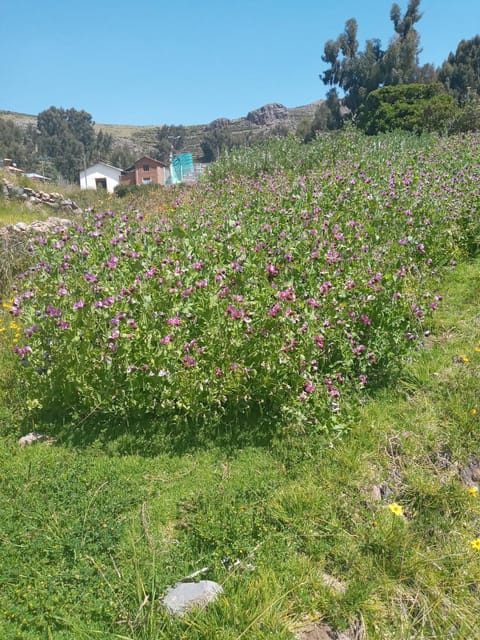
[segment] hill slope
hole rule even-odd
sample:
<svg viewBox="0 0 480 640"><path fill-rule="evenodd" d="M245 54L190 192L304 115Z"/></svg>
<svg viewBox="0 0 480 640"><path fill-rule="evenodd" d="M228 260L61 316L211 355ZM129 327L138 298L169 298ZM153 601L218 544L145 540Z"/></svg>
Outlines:
<svg viewBox="0 0 480 640"><path fill-rule="evenodd" d="M266 105L250 112L245 117L234 119L219 118L210 123L185 126L186 136L183 151L192 153L197 160L202 156L201 143L206 133L216 128L221 128L235 140L253 139L277 131L280 127L284 130L295 130L301 120L305 118L311 118L322 101L318 101L311 104L290 108L277 104ZM114 146L126 146L136 153L149 153L156 141L156 130L163 125L148 125L144 126L96 123L94 128L98 131L102 130L112 136L114 141ZM36 115L0 110L0 117L14 121L16 125L24 127L31 125L36 126Z"/></svg>

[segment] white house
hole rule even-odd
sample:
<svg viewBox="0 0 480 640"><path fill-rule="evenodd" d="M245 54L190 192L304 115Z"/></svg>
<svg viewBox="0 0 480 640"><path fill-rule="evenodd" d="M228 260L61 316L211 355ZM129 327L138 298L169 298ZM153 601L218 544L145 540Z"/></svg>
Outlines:
<svg viewBox="0 0 480 640"><path fill-rule="evenodd" d="M80 185L81 189L105 189L109 192L113 192L115 187L119 184L122 171L121 169L112 166L103 162L99 162L81 171L80 172Z"/></svg>

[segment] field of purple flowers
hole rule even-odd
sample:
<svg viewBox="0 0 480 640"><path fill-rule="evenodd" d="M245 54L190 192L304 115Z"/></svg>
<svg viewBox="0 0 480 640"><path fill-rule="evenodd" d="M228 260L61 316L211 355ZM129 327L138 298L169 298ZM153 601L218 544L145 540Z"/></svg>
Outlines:
<svg viewBox="0 0 480 640"><path fill-rule="evenodd" d="M262 417L279 425L294 423L309 429L340 428L360 397L393 378L407 352L420 346L428 330L428 320L441 301L435 290L445 270L476 253L480 239L480 169L480 137L368 139L349 132L328 142L321 138L307 147L293 140L270 143L270 171L237 170L266 153L265 148L252 152L244 162L232 155L217 166L206 182L181 194L170 212L112 210L93 212L79 226L34 240L35 266L21 276L8 310L22 330L14 348L23 398L32 415L55 416L65 421L155 420L179 431L194 427L198 433L217 433L242 417Z"/></svg>

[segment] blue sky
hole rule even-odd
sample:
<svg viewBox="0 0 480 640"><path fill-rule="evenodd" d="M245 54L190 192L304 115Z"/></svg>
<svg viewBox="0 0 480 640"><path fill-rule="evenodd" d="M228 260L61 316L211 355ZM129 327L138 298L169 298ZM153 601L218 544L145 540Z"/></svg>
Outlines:
<svg viewBox="0 0 480 640"><path fill-rule="evenodd" d="M204 124L220 117L237 118L269 102L279 102L291 108L324 98L326 89L318 76L326 68L321 59L325 42L342 32L347 19L355 17L359 24L359 38L362 49L366 39L379 37L385 47L394 32L389 16L393 0L343 0L324 2L320 0L232 0L228 2L217 0L143 0L83 0L79 3L68 0L5 0L1 3L0 30L0 109L35 114L51 106L84 109L99 123L146 125L151 124ZM421 0L423 16L418 25L422 46L421 63L441 64L461 39L470 39L480 32L480 0ZM404 12L409 0L396 0Z"/></svg>

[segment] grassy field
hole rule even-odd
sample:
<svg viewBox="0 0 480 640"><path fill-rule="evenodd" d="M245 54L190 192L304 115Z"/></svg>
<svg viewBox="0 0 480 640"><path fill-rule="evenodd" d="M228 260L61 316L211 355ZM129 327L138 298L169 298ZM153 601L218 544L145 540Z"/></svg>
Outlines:
<svg viewBox="0 0 480 640"><path fill-rule="evenodd" d="M342 406L342 429L338 429L338 417L316 429L305 408L303 420L288 413L287 425L264 433L251 421L249 437L237 438L231 428L202 439L177 439L165 425L127 422L127 429L112 429L112 422L125 423L125 414L89 418L86 412L71 413L63 395L57 395L57 405L64 408L64 424L39 420L27 369L33 365L12 353L12 343L21 345L26 314L11 317L16 305L9 297L4 302L5 318L0 331L0 441L1 479L0 637L29 640L93 638L141 640L180 639L305 639L308 626L324 624L336 632L360 628L367 639L477 639L480 578L480 477L478 376L480 371L480 261L463 249L455 267L448 256L441 266L433 245L427 248L438 264L434 274L418 271L416 286L421 295L434 283L438 304L417 341L404 354L391 384L378 384L360 393L351 388L352 399ZM207 609L173 620L159 604L168 587L203 568L203 577L221 582L226 593ZM247 200L255 211L265 212L267 198L260 182L235 187L220 177L220 186L209 186L201 193L202 211L228 211L227 220L238 220ZM270 218L292 201L299 212L313 205L308 191L279 190L277 176ZM56 436L56 443L18 448L18 435L34 430ZM186 193L175 205L176 216L186 225L185 212L197 210L196 194ZM336 182L323 178L330 208L342 209ZM59 306L58 279L49 291L49 275L41 278L42 296L48 289L50 304ZM239 227L226 223L224 241L233 245L240 234ZM108 253L98 253L94 260L114 263L111 284L120 268ZM347 206L358 215L363 199L352 197ZM442 187L436 201L425 215L442 210ZM169 231L170 238L190 239L178 226ZM252 308L256 290L246 288L243 294ZM370 314L380 329L388 314ZM93 428L97 419L96 437L88 439L85 427ZM99 219L103 235L110 242L105 219ZM414 212L423 206L422 197L417 195ZM219 314L219 324L226 332L225 315ZM180 260L180 244L170 254ZM64 286L70 291L72 282L62 275ZM378 247L383 232L375 225ZM144 290L143 307L153 292ZM103 331L101 321L96 319L98 336ZM12 383L12 375L21 377L19 386ZM166 202L160 216L170 215ZM83 376L81 361L73 362ZM246 235L237 246L247 247ZM321 402L314 410L326 411Z"/></svg>

